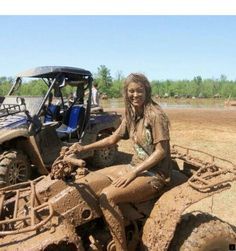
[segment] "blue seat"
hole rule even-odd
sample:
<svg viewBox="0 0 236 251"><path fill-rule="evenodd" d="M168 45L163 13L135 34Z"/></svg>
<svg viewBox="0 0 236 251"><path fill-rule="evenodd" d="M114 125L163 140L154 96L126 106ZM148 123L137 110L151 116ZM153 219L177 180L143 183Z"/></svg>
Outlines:
<svg viewBox="0 0 236 251"><path fill-rule="evenodd" d="M47 107L47 111L49 111L45 114L44 123L46 123L54 121L55 118L56 120L60 113L60 106L58 105L51 104Z"/></svg>
<svg viewBox="0 0 236 251"><path fill-rule="evenodd" d="M79 121L83 119L85 111L85 107L79 105L75 105L68 109L68 119L66 123L61 125L60 127L56 129L56 131L58 135L59 138L63 138L67 137L71 138L71 134L77 130L79 126Z"/></svg>

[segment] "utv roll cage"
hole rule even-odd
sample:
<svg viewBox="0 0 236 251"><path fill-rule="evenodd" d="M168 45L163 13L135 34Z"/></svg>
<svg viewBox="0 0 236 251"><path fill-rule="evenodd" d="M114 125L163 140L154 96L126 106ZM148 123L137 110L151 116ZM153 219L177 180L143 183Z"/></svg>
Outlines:
<svg viewBox="0 0 236 251"><path fill-rule="evenodd" d="M86 109L84 123L86 126L89 119L91 107L91 96L92 82L93 80L91 72L80 68L63 66L45 66L41 67L37 67L17 74L16 80L9 92L7 96L12 96L18 90L22 83L22 78L34 78L41 79L49 87L36 113L36 116L40 116L39 115L53 89L56 96L61 98L62 103L62 107L65 107L65 102L62 94L61 89L67 85L73 86L77 87L76 96L74 100L73 104L77 102L82 103L83 101L85 90L88 91L88 97L86 105L85 103Z"/></svg>

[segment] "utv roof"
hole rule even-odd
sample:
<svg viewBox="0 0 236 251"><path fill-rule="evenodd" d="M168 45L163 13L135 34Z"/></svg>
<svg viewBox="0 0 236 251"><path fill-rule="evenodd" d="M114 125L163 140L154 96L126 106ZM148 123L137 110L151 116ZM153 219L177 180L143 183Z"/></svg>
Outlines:
<svg viewBox="0 0 236 251"><path fill-rule="evenodd" d="M41 67L37 67L17 74L17 77L23 77L48 78L52 78L56 77L59 73L63 73L66 77L70 78L74 78L84 76L92 76L91 72L84 69L74 67L62 66L43 66Z"/></svg>

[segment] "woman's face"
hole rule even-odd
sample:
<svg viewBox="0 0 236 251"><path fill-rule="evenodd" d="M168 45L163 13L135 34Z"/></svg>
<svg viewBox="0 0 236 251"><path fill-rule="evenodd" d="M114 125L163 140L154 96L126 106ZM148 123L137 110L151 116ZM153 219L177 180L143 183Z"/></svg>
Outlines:
<svg viewBox="0 0 236 251"><path fill-rule="evenodd" d="M134 107L135 108L141 108L144 104L146 97L146 91L143 85L139 83L132 82L128 84L127 92L128 98L130 102Z"/></svg>

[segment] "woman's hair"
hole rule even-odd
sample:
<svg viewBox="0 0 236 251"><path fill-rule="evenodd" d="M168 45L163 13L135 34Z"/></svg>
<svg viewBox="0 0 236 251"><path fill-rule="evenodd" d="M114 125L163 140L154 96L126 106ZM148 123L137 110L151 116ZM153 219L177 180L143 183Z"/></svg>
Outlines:
<svg viewBox="0 0 236 251"><path fill-rule="evenodd" d="M143 110L144 115L148 114L146 113L147 109L148 109L154 106L157 107L164 115L164 113L161 108L156 102L152 100L151 95L151 85L149 81L145 75L141 73L130 73L132 74L128 75L124 82L124 88L125 108L125 114L128 125L130 125L134 119L135 114L134 113L134 109L133 111L132 106L128 97L128 88L129 84L133 82L142 85L142 87L144 87L146 95L145 98Z"/></svg>

